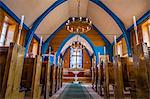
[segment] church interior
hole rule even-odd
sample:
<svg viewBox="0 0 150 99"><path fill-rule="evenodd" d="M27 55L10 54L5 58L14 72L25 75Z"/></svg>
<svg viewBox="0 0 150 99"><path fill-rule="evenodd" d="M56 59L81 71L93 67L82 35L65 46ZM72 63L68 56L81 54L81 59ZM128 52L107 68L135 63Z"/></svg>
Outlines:
<svg viewBox="0 0 150 99"><path fill-rule="evenodd" d="M0 99L150 99L150 5L150 0L0 0Z"/></svg>

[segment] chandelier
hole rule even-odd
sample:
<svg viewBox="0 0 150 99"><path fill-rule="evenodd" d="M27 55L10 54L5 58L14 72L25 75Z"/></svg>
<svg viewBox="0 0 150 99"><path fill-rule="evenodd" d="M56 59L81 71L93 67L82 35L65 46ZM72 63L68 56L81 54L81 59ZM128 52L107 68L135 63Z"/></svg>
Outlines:
<svg viewBox="0 0 150 99"><path fill-rule="evenodd" d="M70 33L74 33L79 34L85 33L91 30L92 26L92 21L91 21L86 17L79 17L79 12L80 14L79 10L80 12L79 8L80 10L80 0L76 0L78 1L78 17L72 17L67 20L66 24L66 28Z"/></svg>

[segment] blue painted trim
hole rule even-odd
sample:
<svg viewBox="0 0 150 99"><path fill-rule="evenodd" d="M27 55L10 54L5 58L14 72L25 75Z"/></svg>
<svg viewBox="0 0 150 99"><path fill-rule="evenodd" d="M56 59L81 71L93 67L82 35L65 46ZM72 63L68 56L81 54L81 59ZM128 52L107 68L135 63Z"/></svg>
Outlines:
<svg viewBox="0 0 150 99"><path fill-rule="evenodd" d="M125 27L121 20L108 8L106 8L108 7L101 2L102 1L96 0L89 0L96 4L110 15L114 20L120 28L126 41L127 46L128 50L128 55L131 56L132 56L131 46L130 41L128 37L128 32Z"/></svg>
<svg viewBox="0 0 150 99"><path fill-rule="evenodd" d="M27 52L32 39L35 31L43 19L54 9L59 5L68 0L58 0L48 8L43 14L39 16L33 24L32 28L30 29L27 36L26 35L25 45L26 51L25 52L25 56Z"/></svg>
<svg viewBox="0 0 150 99"><path fill-rule="evenodd" d="M141 24L143 22L150 17L150 10L146 12L141 18L137 20L137 25ZM131 30L134 29L134 24L132 24L127 30L129 34ZM117 42L118 42L123 38L123 34L121 35L117 38ZM114 45L114 42L111 44Z"/></svg>
<svg viewBox="0 0 150 99"><path fill-rule="evenodd" d="M14 11L11 11L1 0L0 3L0 8L1 8L10 16L19 24L20 24L21 20L12 12ZM29 30L28 26L25 24L23 24L23 28L27 31ZM35 34L34 33L34 37L38 42L40 40L38 36Z"/></svg>

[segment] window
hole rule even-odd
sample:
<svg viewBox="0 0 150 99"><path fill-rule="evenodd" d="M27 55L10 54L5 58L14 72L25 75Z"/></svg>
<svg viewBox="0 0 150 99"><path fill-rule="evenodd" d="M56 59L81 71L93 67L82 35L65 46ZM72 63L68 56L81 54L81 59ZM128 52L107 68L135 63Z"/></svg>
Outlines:
<svg viewBox="0 0 150 99"><path fill-rule="evenodd" d="M117 44L118 54L119 55L122 57L122 42L121 41Z"/></svg>
<svg viewBox="0 0 150 99"><path fill-rule="evenodd" d="M4 46L4 44L6 40L5 37L6 39L6 33L8 28L8 24L7 23L3 23L2 34L1 32L0 42L0 46Z"/></svg>
<svg viewBox="0 0 150 99"><path fill-rule="evenodd" d="M82 49L76 49L70 48L70 68L77 68L75 67L79 68L82 68Z"/></svg>
<svg viewBox="0 0 150 99"><path fill-rule="evenodd" d="M143 43L146 43L149 48L150 46L150 18L149 20L145 22L142 26L143 39Z"/></svg>

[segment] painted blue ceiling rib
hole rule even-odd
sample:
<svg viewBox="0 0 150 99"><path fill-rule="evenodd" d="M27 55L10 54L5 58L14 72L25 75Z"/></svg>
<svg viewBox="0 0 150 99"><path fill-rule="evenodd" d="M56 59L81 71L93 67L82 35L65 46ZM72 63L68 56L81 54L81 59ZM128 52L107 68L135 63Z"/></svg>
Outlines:
<svg viewBox="0 0 150 99"><path fill-rule="evenodd" d="M0 8L1 8L10 16L19 24L20 24L21 20L12 12L14 11L11 11L1 0L0 3ZM23 24L23 28L27 31L29 30L28 26L25 24ZM39 42L40 41L39 37L35 34L34 33L34 38Z"/></svg>
<svg viewBox="0 0 150 99"><path fill-rule="evenodd" d="M143 22L150 17L150 10L146 12L142 17L137 20L137 25L141 24ZM130 32L134 27L134 24L132 24L127 30L129 34ZM123 34L121 35L117 38L117 42L118 42L123 38ZM114 42L111 44L114 45Z"/></svg>
<svg viewBox="0 0 150 99"><path fill-rule="evenodd" d="M26 37L25 44L26 51L25 52L25 56L27 52L32 39L35 31L41 22L51 11L64 2L68 0L58 0L48 8L43 14L39 16L33 24L32 28L30 29Z"/></svg>
<svg viewBox="0 0 150 99"><path fill-rule="evenodd" d="M131 46L129 38L129 34L121 20L116 16L118 15L116 15L108 8L106 8L108 7L101 2L102 1L96 0L89 0L92 1L94 3L95 3L101 8L109 14L114 20L120 28L122 32L125 39L127 45L128 55L131 56L132 56L131 50Z"/></svg>

